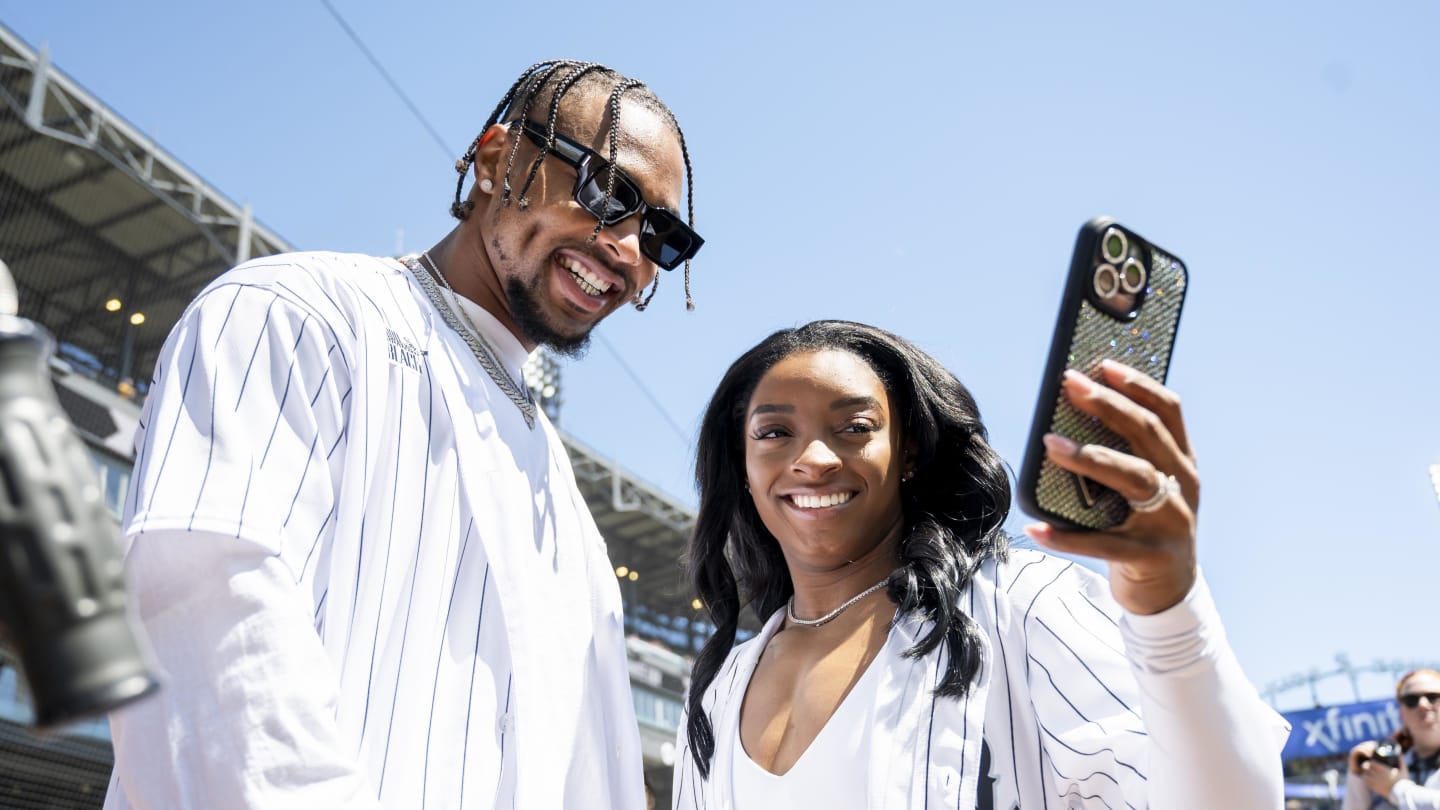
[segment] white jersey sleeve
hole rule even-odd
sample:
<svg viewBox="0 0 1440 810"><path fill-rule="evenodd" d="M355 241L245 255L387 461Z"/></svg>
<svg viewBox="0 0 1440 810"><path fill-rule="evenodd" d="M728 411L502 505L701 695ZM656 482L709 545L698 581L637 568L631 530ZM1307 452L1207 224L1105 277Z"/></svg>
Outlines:
<svg viewBox="0 0 1440 810"><path fill-rule="evenodd" d="M1245 675L1227 641L1217 608L1202 576L1182 602L1158 614L1144 616L1126 614L1120 624L1140 693L1148 733L1152 774L1150 800L1151 807L1180 808L1279 808L1284 802L1280 754L1290 731L1289 725L1262 700Z"/></svg>
<svg viewBox="0 0 1440 810"><path fill-rule="evenodd" d="M1174 808L1278 808L1284 801L1280 755L1289 727L1255 692L1227 644L1220 619L1203 579L1174 607L1153 616L1128 615L1113 601L1104 578L1080 566L1053 559L1017 567L1014 581L1002 583L1024 628L1024 662L1010 665L1025 672L1026 696L1034 711L1035 734L987 735L991 747L1024 746L1036 740L1043 775L1015 771L1021 784L1037 777L1054 784L1055 798L1086 806ZM1000 750L1000 760L1024 763L1023 752Z"/></svg>
<svg viewBox="0 0 1440 810"><path fill-rule="evenodd" d="M158 694L110 714L115 763L106 809L160 810L310 807L379 808L375 788L341 740L334 720L337 678L308 617L308 598L296 590L292 576L280 560L247 540L201 531L163 530L141 534L130 553L129 568L138 613L165 679Z"/></svg>
<svg viewBox="0 0 1440 810"><path fill-rule="evenodd" d="M124 521L128 537L159 529L205 530L242 538L278 553L288 538L316 536L329 519L336 496L329 461L344 438L350 390L345 326L336 327L313 306L279 284L249 284L243 271L228 274L201 294L176 325L160 354L137 436L136 465Z"/></svg>
<svg viewBox="0 0 1440 810"><path fill-rule="evenodd" d="M344 439L349 388L344 331L280 285L247 283L244 273L225 276L193 303L172 332L160 356L137 440L137 460L125 522L128 572L135 605L162 671L163 687L157 695L111 715L117 763L106 808L377 807L376 792L335 729L337 677L315 630L313 596L297 586L299 569L331 519L337 492L328 460Z"/></svg>

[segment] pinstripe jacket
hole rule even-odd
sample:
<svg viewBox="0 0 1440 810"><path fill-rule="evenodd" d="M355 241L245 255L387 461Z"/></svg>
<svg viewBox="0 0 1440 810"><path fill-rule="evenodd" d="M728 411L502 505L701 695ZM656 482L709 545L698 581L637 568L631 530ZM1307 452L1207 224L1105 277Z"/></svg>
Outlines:
<svg viewBox="0 0 1440 810"><path fill-rule="evenodd" d="M876 661L884 664L874 705L864 808L977 808L977 796L990 795L988 810L1018 808L1278 808L1283 800L1280 755L1289 727L1258 696L1234 661L1203 580L1181 604L1154 616L1126 616L1109 595L1108 582L1083 567L1040 552L1015 549L1006 563L986 562L962 602L984 633L982 672L966 699L936 699L932 693L944 664L943 648L917 660L903 656L925 629L917 618L900 618ZM676 810L731 810L731 772L738 749L739 714L747 683L767 642L782 624L783 610L771 617L759 635L733 649L703 700L715 728L716 746L710 779L700 780L681 722L673 797ZM989 773L981 773L982 744L988 748Z"/></svg>
<svg viewBox="0 0 1440 810"><path fill-rule="evenodd" d="M327 807L450 810L642 805L641 755L629 688L619 590L601 537L580 493L560 438L543 413L532 430L403 266L394 260L338 253L300 253L256 259L218 278L188 308L162 350L137 441L137 464L125 522L135 602L169 680L158 696L112 715L117 763L107 808ZM525 349L478 306L470 318L496 347L503 365L517 375Z"/></svg>

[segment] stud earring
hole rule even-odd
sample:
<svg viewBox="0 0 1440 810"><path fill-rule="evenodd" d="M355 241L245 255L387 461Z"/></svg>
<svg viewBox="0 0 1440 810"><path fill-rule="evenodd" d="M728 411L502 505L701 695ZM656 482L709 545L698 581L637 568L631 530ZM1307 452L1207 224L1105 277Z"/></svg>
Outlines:
<svg viewBox="0 0 1440 810"><path fill-rule="evenodd" d="M493 189L494 185L492 180L488 178L482 178L479 184L481 192L490 193Z"/></svg>
<svg viewBox="0 0 1440 810"><path fill-rule="evenodd" d="M901 478L902 482L908 482L913 479L915 474L913 470L907 470L902 473Z"/></svg>

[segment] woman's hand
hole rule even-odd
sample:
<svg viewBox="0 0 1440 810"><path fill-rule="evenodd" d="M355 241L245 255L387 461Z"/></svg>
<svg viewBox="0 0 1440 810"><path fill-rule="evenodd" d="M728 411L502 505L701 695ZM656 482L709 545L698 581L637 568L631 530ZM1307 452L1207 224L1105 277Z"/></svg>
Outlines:
<svg viewBox="0 0 1440 810"><path fill-rule="evenodd" d="M1060 552L1079 554L1108 560L1112 593L1121 607L1134 614L1153 614L1175 605L1187 595L1197 578L1196 535L1199 483L1194 456L1187 437L1178 396L1149 376L1109 359L1101 363L1102 386L1077 372L1067 370L1063 384L1065 395L1075 410L1094 417L1128 442L1131 455L1098 445L1080 445L1055 433L1046 435L1047 456L1054 464L1111 488L1134 504L1154 504L1147 512L1133 509L1125 522L1108 531L1070 532L1040 523L1025 527L1027 534L1043 546Z"/></svg>

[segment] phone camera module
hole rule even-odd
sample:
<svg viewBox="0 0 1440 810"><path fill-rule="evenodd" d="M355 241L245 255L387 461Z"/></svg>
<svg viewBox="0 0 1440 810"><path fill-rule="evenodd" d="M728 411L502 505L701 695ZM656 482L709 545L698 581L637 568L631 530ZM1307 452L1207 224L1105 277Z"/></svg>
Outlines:
<svg viewBox="0 0 1440 810"><path fill-rule="evenodd" d="M1118 228L1112 227L1106 230L1101 241L1101 253L1106 262L1113 264L1119 264L1126 256L1129 248L1127 236Z"/></svg>
<svg viewBox="0 0 1440 810"><path fill-rule="evenodd" d="M1133 257L1125 260L1119 272L1119 283L1124 292L1134 294L1145 288L1147 280L1147 274L1142 263Z"/></svg>
<svg viewBox="0 0 1440 810"><path fill-rule="evenodd" d="M1093 290L1100 299L1107 300L1115 296L1121 285L1120 275L1111 264L1101 264L1095 270L1092 279Z"/></svg>

